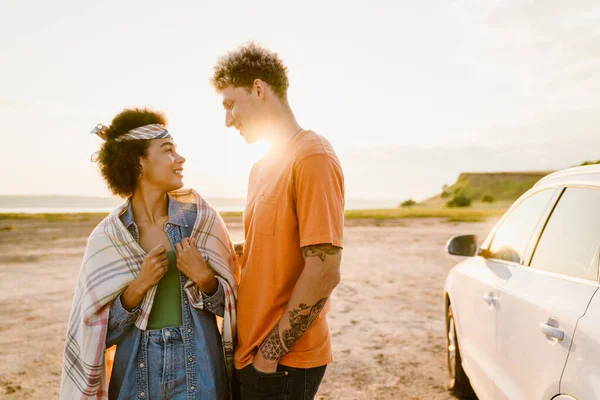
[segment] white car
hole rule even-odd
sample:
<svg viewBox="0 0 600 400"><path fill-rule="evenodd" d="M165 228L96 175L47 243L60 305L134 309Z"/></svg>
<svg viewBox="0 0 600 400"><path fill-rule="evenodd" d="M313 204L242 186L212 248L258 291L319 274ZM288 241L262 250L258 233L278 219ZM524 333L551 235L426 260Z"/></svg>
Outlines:
<svg viewBox="0 0 600 400"><path fill-rule="evenodd" d="M544 177L511 207L479 247L475 235L456 236L448 241L448 253L468 257L450 271L445 283L445 299L449 388L457 397L468 397L474 391L480 400L498 399L533 400L600 399L600 311L599 272L600 234L600 165L563 170Z"/></svg>

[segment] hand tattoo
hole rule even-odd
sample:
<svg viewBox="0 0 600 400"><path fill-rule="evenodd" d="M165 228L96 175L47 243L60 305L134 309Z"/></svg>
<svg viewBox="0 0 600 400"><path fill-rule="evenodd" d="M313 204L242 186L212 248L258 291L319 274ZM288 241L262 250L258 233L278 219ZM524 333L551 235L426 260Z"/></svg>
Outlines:
<svg viewBox="0 0 600 400"><path fill-rule="evenodd" d="M316 245L307 246L302 248L303 255L305 259L309 257L318 257L324 262L327 256L335 255L339 253L342 248L334 246L331 244L320 244Z"/></svg>
<svg viewBox="0 0 600 400"><path fill-rule="evenodd" d="M278 323L271 332L265 339L261 345L260 350L264 358L271 361L279 360L287 351L283 345L280 338Z"/></svg>
<svg viewBox="0 0 600 400"><path fill-rule="evenodd" d="M299 305L299 308L291 310L289 314L290 329L283 331L283 341L288 350L292 348L293 346L302 336L319 316L328 298L326 297L321 299L311 307L303 303Z"/></svg>

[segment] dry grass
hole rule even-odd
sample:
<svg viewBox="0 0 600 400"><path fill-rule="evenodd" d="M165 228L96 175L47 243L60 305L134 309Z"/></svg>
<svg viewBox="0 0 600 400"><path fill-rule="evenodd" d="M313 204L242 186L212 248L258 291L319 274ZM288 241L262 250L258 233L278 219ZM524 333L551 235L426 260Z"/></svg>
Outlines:
<svg viewBox="0 0 600 400"><path fill-rule="evenodd" d="M37 214L15 213L0 213L0 220L45 220L48 222L68 222L89 221L92 219L98 219L103 217L108 214L102 213L43 213Z"/></svg>
<svg viewBox="0 0 600 400"><path fill-rule="evenodd" d="M447 218L456 221L465 221L470 222L476 219L482 220L488 217L495 217L503 215L507 208L449 208L437 207L433 208L425 207L413 207L411 208L383 209L367 210L352 210L346 211L345 215L347 219L357 219L361 218L381 220L413 218Z"/></svg>
<svg viewBox="0 0 600 400"><path fill-rule="evenodd" d="M510 204L506 203L492 205L477 205L470 207L462 208L428 207L418 206L407 208L356 210L345 210L345 218L348 220L373 220L378 221L402 219L425 218L439 218L446 219L451 222L478 222L484 220L489 217L497 217L503 215ZM14 213L5 213L0 215L0 220L10 221L11 220L32 220L52 222L84 222L101 219L107 214L103 213L78 213L36 214ZM242 212L220 212L221 216L227 220L241 220L242 216Z"/></svg>

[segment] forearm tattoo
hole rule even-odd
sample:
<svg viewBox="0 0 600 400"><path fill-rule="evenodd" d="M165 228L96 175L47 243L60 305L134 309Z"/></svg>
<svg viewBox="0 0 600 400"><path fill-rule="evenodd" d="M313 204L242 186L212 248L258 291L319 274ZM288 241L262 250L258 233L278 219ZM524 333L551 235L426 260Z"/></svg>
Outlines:
<svg viewBox="0 0 600 400"><path fill-rule="evenodd" d="M339 253L342 248L334 246L331 244L320 244L316 245L307 246L302 248L303 255L305 259L309 257L319 257L323 263L327 256L335 255Z"/></svg>
<svg viewBox="0 0 600 400"><path fill-rule="evenodd" d="M321 299L311 307L303 303L297 308L290 311L289 315L290 329L284 331L281 338L278 323L265 339L259 349L263 357L267 360L274 361L278 360L289 351L308 329L318 317L327 301L327 297Z"/></svg>
<svg viewBox="0 0 600 400"><path fill-rule="evenodd" d="M289 314L290 329L283 331L283 341L288 350L292 348L293 346L302 336L319 316L324 306L327 301L327 297L318 300L312 307L305 304L300 304L298 308L291 310Z"/></svg>
<svg viewBox="0 0 600 400"><path fill-rule="evenodd" d="M278 323L271 332L266 338L260 346L260 350L264 358L271 361L279 360L287 351L283 345L280 338Z"/></svg>

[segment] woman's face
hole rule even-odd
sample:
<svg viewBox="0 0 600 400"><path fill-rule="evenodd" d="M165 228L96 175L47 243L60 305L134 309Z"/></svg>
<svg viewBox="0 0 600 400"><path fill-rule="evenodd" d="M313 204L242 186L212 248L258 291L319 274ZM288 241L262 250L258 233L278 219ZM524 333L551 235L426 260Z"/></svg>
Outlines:
<svg viewBox="0 0 600 400"><path fill-rule="evenodd" d="M142 170L140 181L165 192L169 192L183 187L183 163L186 161L184 157L178 154L176 150L176 145L172 139L155 139L150 141L150 144L147 149L147 156L140 158L140 163Z"/></svg>

